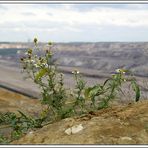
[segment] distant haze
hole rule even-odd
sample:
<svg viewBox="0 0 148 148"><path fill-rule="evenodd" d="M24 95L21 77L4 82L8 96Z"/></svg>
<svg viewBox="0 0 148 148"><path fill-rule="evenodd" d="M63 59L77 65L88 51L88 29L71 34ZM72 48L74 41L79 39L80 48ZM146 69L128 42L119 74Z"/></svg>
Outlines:
<svg viewBox="0 0 148 148"><path fill-rule="evenodd" d="M94 42L107 41L111 42L118 41L124 42L139 41L148 41L148 4L0 4L0 38L0 42L5 41L20 42L27 42L32 41L33 37L38 37L40 41L45 42L49 40L56 42Z"/></svg>

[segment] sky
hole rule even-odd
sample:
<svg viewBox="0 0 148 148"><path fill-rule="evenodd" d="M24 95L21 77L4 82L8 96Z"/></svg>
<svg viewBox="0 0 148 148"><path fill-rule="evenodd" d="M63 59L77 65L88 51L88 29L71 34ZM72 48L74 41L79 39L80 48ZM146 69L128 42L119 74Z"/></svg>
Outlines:
<svg viewBox="0 0 148 148"><path fill-rule="evenodd" d="M0 41L25 42L32 41L34 37L38 37L39 41L46 42L50 41L59 42L109 42L114 42L118 41L123 42L148 41L148 4L0 4Z"/></svg>

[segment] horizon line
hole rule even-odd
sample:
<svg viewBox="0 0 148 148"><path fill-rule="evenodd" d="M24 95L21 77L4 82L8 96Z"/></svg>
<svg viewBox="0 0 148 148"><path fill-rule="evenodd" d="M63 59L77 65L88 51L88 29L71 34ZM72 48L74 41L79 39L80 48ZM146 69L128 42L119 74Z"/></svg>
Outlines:
<svg viewBox="0 0 148 148"><path fill-rule="evenodd" d="M146 41L61 41L63 42L57 41L51 41L54 43L143 43L148 42L148 40ZM28 41L30 42L26 41L0 41L0 44L5 43L33 43L33 41ZM48 40L47 42L43 41L39 41L38 43L48 43Z"/></svg>

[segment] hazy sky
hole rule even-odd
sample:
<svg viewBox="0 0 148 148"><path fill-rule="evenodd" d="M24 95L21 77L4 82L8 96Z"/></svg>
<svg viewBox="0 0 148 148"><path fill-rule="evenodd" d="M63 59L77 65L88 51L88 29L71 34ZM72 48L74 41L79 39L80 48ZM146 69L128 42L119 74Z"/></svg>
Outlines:
<svg viewBox="0 0 148 148"><path fill-rule="evenodd" d="M148 4L0 4L0 41L25 41L32 40L35 36L39 38L39 40L47 42L49 40L56 42L87 41L96 41L94 42L103 41L148 41Z"/></svg>

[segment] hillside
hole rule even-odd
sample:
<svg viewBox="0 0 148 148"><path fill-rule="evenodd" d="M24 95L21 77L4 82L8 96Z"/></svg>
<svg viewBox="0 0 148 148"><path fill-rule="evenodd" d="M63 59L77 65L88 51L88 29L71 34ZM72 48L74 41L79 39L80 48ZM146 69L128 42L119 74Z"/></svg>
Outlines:
<svg viewBox="0 0 148 148"><path fill-rule="evenodd" d="M148 53L148 43L144 42L139 43L133 42L133 43L107 42L101 42L99 43L77 43L55 45L55 58L59 64L59 65L70 66L76 66L85 68L94 69L100 71L100 73L111 73L115 71L115 69L120 68L118 67L132 70L136 75L141 76L146 76L148 73L147 74L148 68L147 70L148 61L147 63Z"/></svg>
<svg viewBox="0 0 148 148"><path fill-rule="evenodd" d="M86 68L97 70L101 73L107 74L115 71L115 69L120 68L124 68L132 70L136 75L143 77L147 76L148 72L147 66L148 64L147 60L148 56L148 43L146 42L107 42L85 43L82 42L78 43L54 43L53 51L54 53L54 61L58 63L58 65L63 66L77 67ZM0 46L0 59L9 60L13 61L18 62L18 57L22 55L22 51L23 51L27 48L33 47L33 44L25 43L27 44L22 44L16 43L16 49L13 43L12 47L5 44L9 47L5 48L1 45ZM39 47L43 48L47 48L46 44L44 43L39 43Z"/></svg>
<svg viewBox="0 0 148 148"><path fill-rule="evenodd" d="M52 50L53 54L53 58L54 62L58 65L60 71L65 74L65 85L69 87L73 87L74 85L73 77L71 71L78 69L81 73L85 75L85 78L89 85L102 82L105 79L109 77L114 73L116 69L120 68L124 68L132 71L137 78L141 87L142 93L142 98L147 98L148 94L148 82L147 78L148 72L148 43L146 42L107 42L85 43L54 43ZM21 71L19 63L19 58L23 56L23 51L24 53L25 48L33 47L33 44L25 43L24 44L20 43L16 43L10 44L6 43L5 46L2 44L0 44L0 85L10 87L16 90L32 96L38 98L39 94L39 90L37 86L33 85L30 81L24 81ZM39 43L39 47L48 48L44 43Z"/></svg>
<svg viewBox="0 0 148 148"><path fill-rule="evenodd" d="M0 88L0 114L3 113L11 112L18 113L18 109L19 110L28 115L36 116L42 111L42 107L39 101L40 100L32 99L31 99L23 95L10 91L9 91L5 89ZM10 134L12 130L12 129L8 127L8 128L6 127L5 129L5 125L0 125L0 136L1 134L7 137L8 137L12 134ZM0 121L1 123L1 119ZM0 139L1 141L1 137Z"/></svg>
<svg viewBox="0 0 148 148"><path fill-rule="evenodd" d="M147 105L148 107L148 101L141 101L143 102L134 103L124 106L116 106L106 109L104 109L94 113L93 112L82 117L68 118L46 126L36 131L30 131L27 135L23 137L19 140L12 142L12 144L99 144L148 144L148 110ZM65 131L67 129L77 125L84 128L81 131L74 133L70 135L66 134Z"/></svg>
<svg viewBox="0 0 148 148"><path fill-rule="evenodd" d="M137 103L132 103L124 105L114 105L111 107L95 112L91 112L88 114L78 117L69 118L58 121L52 124L47 125L42 128L35 131L29 131L27 135L24 136L20 139L11 143L12 144L71 144L128 144L148 144L148 107L147 109L148 104L148 100L144 100ZM10 111L17 112L18 109L28 114L37 115L41 110L41 106L38 100L31 99L22 95L4 89L0 89L0 112L5 112ZM65 133L65 130L72 127L77 126L83 126L82 130L74 134L69 135ZM6 129L0 128L0 132L5 135L9 135L10 129Z"/></svg>
<svg viewBox="0 0 148 148"><path fill-rule="evenodd" d="M39 120L33 120L21 114L23 118L19 117L19 119L12 121L13 128L17 129L22 128L21 123L17 124L13 124L21 121L27 130L29 126L34 127L35 131L26 130L27 134L20 139L12 142L12 144L148 144L148 108L147 110L148 103L147 99L148 93L147 68L148 62L147 64L148 53L147 51L148 43L72 43L66 44L60 43L53 46L54 60L59 66L57 71L65 73L64 77L65 89L70 88L70 92L75 86L73 79L72 71L76 68L84 77L87 82L87 85L100 84L105 79L112 76L117 68L123 68L132 70L136 78L141 91L141 95L140 102L134 104L133 95L134 91L131 91L131 85L125 84L121 92L116 96L115 101L111 103L109 108L94 112L92 111L85 115L78 117L69 118L49 124L43 127L39 124L43 121ZM41 98L39 87L35 86L31 80L24 80L20 68L18 67L17 58L24 55L16 50L10 54L6 50L10 49L0 49L1 53L7 53L0 57L0 87L9 89L10 90L0 89L0 111L5 112L9 111L14 112L21 110L22 112L36 116L41 112L42 107L37 99L30 99L33 98ZM0 127L0 133L3 133L7 135L11 135L9 130L10 126L9 129ZM9 124L2 119L3 117L1 119L2 123ZM138 87L138 100L140 95ZM16 52L20 54L16 58ZM24 123L24 116L26 121L28 124ZM43 54L41 53L37 51L37 54ZM58 97L56 97L57 102Z"/></svg>

